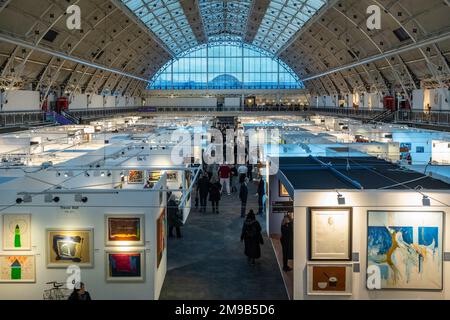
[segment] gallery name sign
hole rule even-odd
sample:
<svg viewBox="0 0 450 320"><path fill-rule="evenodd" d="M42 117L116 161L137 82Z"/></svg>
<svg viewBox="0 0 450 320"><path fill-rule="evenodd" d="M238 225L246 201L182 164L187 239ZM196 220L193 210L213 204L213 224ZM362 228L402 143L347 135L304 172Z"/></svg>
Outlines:
<svg viewBox="0 0 450 320"><path fill-rule="evenodd" d="M60 213L63 214L74 214L79 212L79 206L60 206Z"/></svg>

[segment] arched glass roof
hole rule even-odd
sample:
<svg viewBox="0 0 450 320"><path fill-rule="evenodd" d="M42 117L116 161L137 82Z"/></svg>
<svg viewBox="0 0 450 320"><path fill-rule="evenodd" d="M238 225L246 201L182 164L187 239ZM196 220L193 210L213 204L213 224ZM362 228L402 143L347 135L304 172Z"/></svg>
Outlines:
<svg viewBox="0 0 450 320"><path fill-rule="evenodd" d="M243 41L277 55L279 51L328 0L229 0L225 1L215 0L187 0L183 1L175 0L121 0L166 46L174 56L178 56L187 50L205 42L224 41ZM262 20L252 27L256 33L249 29L249 25L256 19L253 15L255 11L263 10ZM245 37L251 33L253 36Z"/></svg>
<svg viewBox="0 0 450 320"><path fill-rule="evenodd" d="M173 59L168 63L154 76L148 89L153 90L226 89L294 89L305 88L291 69L279 59L256 47L238 42L216 42L198 46L184 53L182 57Z"/></svg>

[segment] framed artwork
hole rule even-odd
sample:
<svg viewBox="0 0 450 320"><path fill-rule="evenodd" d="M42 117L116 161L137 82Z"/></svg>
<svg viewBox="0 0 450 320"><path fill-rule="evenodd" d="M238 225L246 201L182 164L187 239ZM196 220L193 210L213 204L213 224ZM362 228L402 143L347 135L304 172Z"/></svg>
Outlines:
<svg viewBox="0 0 450 320"><path fill-rule="evenodd" d="M130 249L125 251L118 249L110 249L105 251L106 279L107 282L141 282L145 281L144 273L145 271L145 250L143 249L134 250Z"/></svg>
<svg viewBox="0 0 450 320"><path fill-rule="evenodd" d="M176 171L166 171L167 177L167 182L177 182L178 180L178 172Z"/></svg>
<svg viewBox="0 0 450 320"><path fill-rule="evenodd" d="M144 182L144 172L141 170L130 170L128 176L128 183L133 184L143 184Z"/></svg>
<svg viewBox="0 0 450 320"><path fill-rule="evenodd" d="M353 267L353 263L339 264L330 264L308 263L307 268L307 295L352 295L352 287Z"/></svg>
<svg viewBox="0 0 450 320"><path fill-rule="evenodd" d="M12 251L31 250L31 214L3 214L3 251Z"/></svg>
<svg viewBox="0 0 450 320"><path fill-rule="evenodd" d="M290 196L286 188L283 183L282 183L280 179L279 182L279 197L290 197Z"/></svg>
<svg viewBox="0 0 450 320"><path fill-rule="evenodd" d="M8 255L2 254L0 257L0 283L32 283L36 282L36 263L34 255Z"/></svg>
<svg viewBox="0 0 450 320"><path fill-rule="evenodd" d="M160 180L162 173L161 175L161 171L148 171L147 174L147 179L152 182L158 182Z"/></svg>
<svg viewBox="0 0 450 320"><path fill-rule="evenodd" d="M350 261L352 253L352 208L310 208L310 260L337 260Z"/></svg>
<svg viewBox="0 0 450 320"><path fill-rule="evenodd" d="M105 215L105 231L106 241L105 239L106 246L144 246L144 215Z"/></svg>
<svg viewBox="0 0 450 320"><path fill-rule="evenodd" d="M378 271L381 277L381 289L431 290L443 290L443 232L444 212L410 211L368 211L367 254L367 266Z"/></svg>
<svg viewBox="0 0 450 320"><path fill-rule="evenodd" d="M159 268L163 255L165 247L166 237L166 218L165 209L163 209L158 219L157 220L157 253L156 251L157 257L157 267Z"/></svg>
<svg viewBox="0 0 450 320"><path fill-rule="evenodd" d="M94 258L93 257L93 228L77 228L71 229L49 228L47 231L47 268L65 268L69 265L75 264L81 268L85 267L86 268L93 267Z"/></svg>

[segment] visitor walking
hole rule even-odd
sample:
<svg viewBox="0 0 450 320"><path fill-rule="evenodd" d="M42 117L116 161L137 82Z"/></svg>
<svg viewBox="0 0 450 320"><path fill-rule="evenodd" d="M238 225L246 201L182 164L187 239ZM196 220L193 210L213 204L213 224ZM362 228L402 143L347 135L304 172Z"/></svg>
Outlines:
<svg viewBox="0 0 450 320"><path fill-rule="evenodd" d="M247 257L249 262L253 265L255 264L255 259L260 258L261 252L260 245L263 245L264 243L261 233L262 228L257 220L253 210L250 210L244 223L242 230L241 237L241 241L243 241L245 245L245 254Z"/></svg>
<svg viewBox="0 0 450 320"><path fill-rule="evenodd" d="M241 202L241 217L243 218L245 217L246 207L248 196L248 190L247 183L247 179L245 179L243 183L242 183L240 187L239 198Z"/></svg>
<svg viewBox="0 0 450 320"><path fill-rule="evenodd" d="M200 200L200 211L202 212L206 212L207 198L209 192L210 186L210 184L207 173L204 173L198 182L198 192Z"/></svg>
<svg viewBox="0 0 450 320"><path fill-rule="evenodd" d="M239 179L239 183L242 184L247 176L248 169L246 165L240 165L238 168Z"/></svg>
<svg viewBox="0 0 450 320"><path fill-rule="evenodd" d="M230 185L230 181L231 169L228 165L224 164L222 164L219 168L218 172L219 174L222 191L226 188L227 194L229 195L231 194ZM225 188L224 186L225 184Z"/></svg>
<svg viewBox="0 0 450 320"><path fill-rule="evenodd" d="M283 266L283 270L286 272L293 270L288 264L288 260L293 258L293 220L290 213L283 218L281 228L281 233L282 235L280 241L282 246Z"/></svg>
<svg viewBox="0 0 450 320"><path fill-rule="evenodd" d="M221 198L221 185L219 182L218 178L214 175L211 179L210 183L209 192L209 200L211 201L213 214L214 213L219 214L219 202Z"/></svg>
<svg viewBox="0 0 450 320"><path fill-rule="evenodd" d="M235 165L234 164L231 168L230 179L231 191L232 193L237 192L237 185L238 177L238 173L237 169Z"/></svg>
<svg viewBox="0 0 450 320"><path fill-rule="evenodd" d="M258 207L259 205L258 213L256 214L261 215L263 214L263 203L265 192L265 182L262 176L261 175L260 180L258 186L257 192L258 200Z"/></svg>
<svg viewBox="0 0 450 320"><path fill-rule="evenodd" d="M167 212L169 231L169 237L173 237L173 230L175 227L176 231L177 238L181 238L182 237L180 228L183 224L180 216L179 215L179 211L177 202L175 200L175 196L174 194L170 194L168 203L167 204Z"/></svg>

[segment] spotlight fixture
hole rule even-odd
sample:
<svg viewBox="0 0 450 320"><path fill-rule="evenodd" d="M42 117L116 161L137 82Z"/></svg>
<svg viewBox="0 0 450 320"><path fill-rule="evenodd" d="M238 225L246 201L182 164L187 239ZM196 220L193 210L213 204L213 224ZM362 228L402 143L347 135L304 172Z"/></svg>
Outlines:
<svg viewBox="0 0 450 320"><path fill-rule="evenodd" d="M103 177L105 176L105 172L101 172L100 176Z"/></svg>
<svg viewBox="0 0 450 320"><path fill-rule="evenodd" d="M431 201L429 197L425 195L423 195L422 202L423 206L431 206Z"/></svg>
<svg viewBox="0 0 450 320"><path fill-rule="evenodd" d="M58 172L56 174L57 177L61 176L61 174L62 173Z"/></svg>
<svg viewBox="0 0 450 320"><path fill-rule="evenodd" d="M111 171L108 171L107 174L108 178L109 177L112 175Z"/></svg>
<svg viewBox="0 0 450 320"><path fill-rule="evenodd" d="M338 192L337 199L339 205L344 205L346 204L346 200L344 196Z"/></svg>
<svg viewBox="0 0 450 320"><path fill-rule="evenodd" d="M125 175L123 171L120 173L120 177L123 178Z"/></svg>
<svg viewBox="0 0 450 320"><path fill-rule="evenodd" d="M82 194L76 194L75 197L75 201L78 202L86 203L88 200L89 199L85 196L80 195Z"/></svg>
<svg viewBox="0 0 450 320"><path fill-rule="evenodd" d="M90 177L90 175L86 170L85 175L85 177Z"/></svg>
<svg viewBox="0 0 450 320"><path fill-rule="evenodd" d="M58 203L60 200L61 199L57 196L53 198L53 202Z"/></svg>
<svg viewBox="0 0 450 320"><path fill-rule="evenodd" d="M27 194L26 194L24 195L22 196L24 197L20 197L16 199L16 203L19 204L24 203L28 203L32 202L32 198L31 195Z"/></svg>

